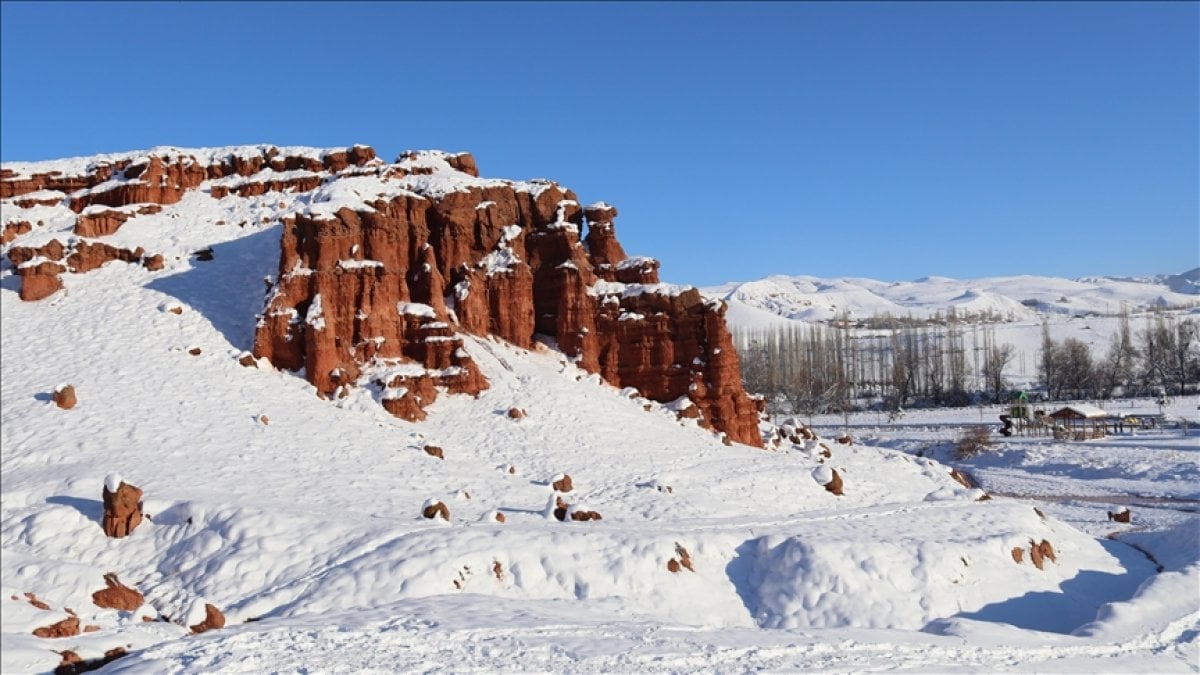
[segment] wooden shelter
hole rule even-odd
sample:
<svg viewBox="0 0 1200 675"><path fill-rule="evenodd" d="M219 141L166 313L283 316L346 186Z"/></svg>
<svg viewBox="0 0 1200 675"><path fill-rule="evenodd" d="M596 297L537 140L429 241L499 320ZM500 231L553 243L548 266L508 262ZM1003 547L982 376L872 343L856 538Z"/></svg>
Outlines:
<svg viewBox="0 0 1200 675"><path fill-rule="evenodd" d="M1091 438L1101 438L1107 436L1107 423L1108 413L1100 408L1085 404L1072 404L1063 407L1047 415L1053 420L1056 438L1069 438L1075 440L1085 440Z"/></svg>

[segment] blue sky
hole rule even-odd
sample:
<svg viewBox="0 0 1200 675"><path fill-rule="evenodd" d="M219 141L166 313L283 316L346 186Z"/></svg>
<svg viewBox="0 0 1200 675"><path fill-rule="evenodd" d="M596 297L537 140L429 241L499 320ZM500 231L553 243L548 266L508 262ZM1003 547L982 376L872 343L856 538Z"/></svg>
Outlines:
<svg viewBox="0 0 1200 675"><path fill-rule="evenodd" d="M574 189L585 202L604 200L619 206L618 234L629 253L660 257L664 281L705 285L782 273L906 280L924 276L1147 274L1183 271L1200 265L1200 6L1196 3L831 3L5 3L1 3L0 153L4 160L32 160L169 145L196 146L266 143L327 146L366 142L388 159L409 147L472 151L484 175L511 178L548 177Z"/></svg>

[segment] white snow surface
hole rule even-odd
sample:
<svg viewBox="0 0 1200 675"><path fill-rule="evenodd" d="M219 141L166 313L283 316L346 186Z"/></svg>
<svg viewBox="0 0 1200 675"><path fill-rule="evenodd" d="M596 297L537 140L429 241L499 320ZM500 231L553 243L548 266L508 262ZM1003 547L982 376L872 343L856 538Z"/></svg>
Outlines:
<svg viewBox="0 0 1200 675"><path fill-rule="evenodd" d="M1108 538L1072 507L1048 508L1046 519L999 487L1029 493L1046 472L1054 490L1095 478L1083 490L1137 481L1171 497L1196 497L1196 439L1134 439L1127 457L1095 444L1006 445L978 466L990 502L952 480L943 457L916 456L916 440L893 428L848 445L789 444L774 451L727 445L672 409L607 385L544 344L529 352L494 340L465 337L465 349L491 383L479 397L440 395L422 423L408 423L388 415L377 399L390 393L362 385L344 399L322 400L299 374L237 364L251 346L265 278L278 270L280 219L318 204L364 204L384 190L468 190L482 180L447 170L445 153L424 153L403 161L437 167L435 173L386 182L372 177L339 178L327 193L221 199L194 192L157 214L136 216L105 241L164 253L168 265L158 273L117 262L85 275L64 275L64 290L39 303L20 302L11 268L0 268L1 331L0 672L29 673L52 671L66 648L92 659L119 645L132 651L103 672L684 672L928 670L1194 671L1198 658L1197 557L1170 529L1195 526L1178 512L1150 517L1139 546L1163 555L1164 572L1130 544ZM143 490L146 519L125 539L107 539L101 528L103 486L117 475ZM90 601L108 572L144 593L147 604L133 613L100 608ZM603 514L600 521L558 522L552 515L552 478L565 472L574 480L565 502ZM67 606L98 631L50 641L31 631L66 618ZM1010 550L1045 538L1058 555L1041 570L1012 561ZM224 611L227 627L193 637L185 627L207 601ZM604 285L597 294L679 293L684 286ZM16 245L62 237L66 222L47 220ZM74 384L79 404L61 411L48 398L57 383ZM832 496L814 477L834 468L843 477L845 496ZM375 363L363 378L394 376L415 364ZM420 516L432 499L448 505L450 522ZM109 157L67 160L54 170L71 171ZM666 568L686 548L695 571ZM189 252L211 246L214 260L199 262ZM28 591L51 607L41 611L24 599ZM527 411L518 424L504 414L513 407ZM425 445L442 447L445 459L428 456ZM530 181L522 189L547 190L546 181Z"/></svg>

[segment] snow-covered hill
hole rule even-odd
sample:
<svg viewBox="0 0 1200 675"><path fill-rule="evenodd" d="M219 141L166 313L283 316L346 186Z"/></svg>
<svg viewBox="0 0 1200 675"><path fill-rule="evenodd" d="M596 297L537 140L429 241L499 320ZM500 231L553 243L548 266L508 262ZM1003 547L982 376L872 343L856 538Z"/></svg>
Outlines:
<svg viewBox="0 0 1200 675"><path fill-rule="evenodd" d="M1199 268L1183 274L1142 279L1090 277L1075 280L1036 276L994 277L969 280L928 277L909 282L887 282L861 278L824 279L808 276L773 276L750 282L732 282L702 289L708 296L721 298L729 304L731 321L744 327L771 325L780 317L787 320L829 321L844 313L859 319L888 314L899 317L925 318L954 311L960 316L991 316L1001 320L1031 320L1043 315L1074 315L1113 314L1126 307L1132 311L1154 307L1194 307L1200 305Z"/></svg>
<svg viewBox="0 0 1200 675"><path fill-rule="evenodd" d="M675 410L581 370L548 340L523 349L493 338L456 333L489 385L476 396L442 393L417 423L391 416L379 403L380 390L365 386L324 398L303 376L246 358L265 299L264 278L277 271L284 228L279 216L306 207L313 194L292 188L239 197L212 195L218 177L154 213L137 214L106 241L166 254L161 270L114 261L86 274L63 274L62 289L37 302L22 302L12 265L0 267L1 332L0 672L46 672L65 662L64 651L90 661L118 648L131 652L108 665L106 672L620 671L631 672L997 668L1179 670L1195 663L1197 614L1181 593L1200 579L1200 567L1185 559L1165 576L1129 546L1103 540L1014 499L991 498L957 483L944 463L881 445L808 438L803 427L760 425L767 449L731 444ZM105 478L114 473L144 490L145 520L125 538L106 538L101 526ZM19 209L54 210L10 247L68 232L72 216L62 204L17 207L5 199L5 217ZM144 594L144 604L125 609L101 608L93 600L109 573ZM225 627L192 635L206 603L224 612ZM560 521L554 514L557 497L602 519ZM33 634L75 616L79 632L62 638ZM1011 618L1022 613L1054 613L1056 624L1031 627ZM51 394L63 384L73 384L78 404L60 409ZM448 507L449 520L424 518L422 509L436 500ZM572 477L572 490L558 493L551 483L563 473ZM189 152L219 159L238 149ZM827 490L836 470L843 495Z"/></svg>

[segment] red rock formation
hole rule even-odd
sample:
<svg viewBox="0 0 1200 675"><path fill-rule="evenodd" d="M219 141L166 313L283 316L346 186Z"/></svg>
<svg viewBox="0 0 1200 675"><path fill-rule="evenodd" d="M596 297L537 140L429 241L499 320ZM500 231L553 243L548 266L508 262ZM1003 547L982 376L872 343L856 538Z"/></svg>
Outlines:
<svg viewBox="0 0 1200 675"><path fill-rule="evenodd" d="M843 480L836 470L832 470L832 480L824 486L827 491L837 496L843 496Z"/></svg>
<svg viewBox="0 0 1200 675"><path fill-rule="evenodd" d="M226 620L222 612L216 606L206 603L205 606L205 619L200 623L189 627L194 634L202 633L208 630L223 628L225 626Z"/></svg>
<svg viewBox="0 0 1200 675"><path fill-rule="evenodd" d="M108 587L92 594L93 603L98 607L129 611L137 610L144 602L143 595L135 589L124 585L120 582L115 574L109 573L103 576Z"/></svg>
<svg viewBox="0 0 1200 675"><path fill-rule="evenodd" d="M61 658L60 664L54 669L54 675L77 675L81 673L97 670L128 653L124 647L116 647L106 651L102 658L83 660L76 652L68 650L58 652Z"/></svg>
<svg viewBox="0 0 1200 675"><path fill-rule="evenodd" d="M154 204L149 204L134 211L103 209L80 215L77 219L74 229L75 234L86 237L94 237L111 235L117 231L124 222L138 215L152 214L161 211L161 206Z"/></svg>
<svg viewBox="0 0 1200 675"><path fill-rule="evenodd" d="M33 228L32 224L26 221L15 221L8 223L4 226L2 238L0 240L4 244L8 244L21 235L30 232Z"/></svg>
<svg viewBox="0 0 1200 675"><path fill-rule="evenodd" d="M41 638L58 638L75 636L80 634L80 623L78 617L70 616L67 618L53 624L35 629L32 634Z"/></svg>
<svg viewBox="0 0 1200 675"><path fill-rule="evenodd" d="M447 521L451 520L448 508L445 504L439 501L435 501L425 506L422 512L423 517L427 519L433 519L439 517Z"/></svg>
<svg viewBox="0 0 1200 675"><path fill-rule="evenodd" d="M12 247L7 254L22 282L19 294L22 300L35 301L47 297L63 287L60 276L63 272L84 273L94 270L111 261L118 260L135 264L142 264L149 269L161 269L163 262L161 254L146 258L141 247L131 250L91 241L81 240L71 243L69 248L56 239L40 247Z"/></svg>
<svg viewBox="0 0 1200 675"><path fill-rule="evenodd" d="M555 491L564 493L572 491L573 487L573 483L571 477L566 474L560 474L561 477L555 479L552 483L552 487Z"/></svg>
<svg viewBox="0 0 1200 675"><path fill-rule="evenodd" d="M72 409L77 403L76 393L73 385L65 385L55 390L52 394L52 400L59 408L66 409Z"/></svg>
<svg viewBox="0 0 1200 675"><path fill-rule="evenodd" d="M106 535L115 538L121 538L131 533L142 521L142 490L121 480L115 492L111 491L106 483L102 493L104 510L103 521L103 528Z"/></svg>
<svg viewBox="0 0 1200 675"><path fill-rule="evenodd" d="M950 477L968 489L976 487L976 486L970 476L964 472L956 468L950 470Z"/></svg>
<svg viewBox="0 0 1200 675"><path fill-rule="evenodd" d="M49 610L51 606L37 598L35 594L31 592L26 592L25 596L30 605L42 610ZM18 599L17 596L13 596L14 601Z"/></svg>

